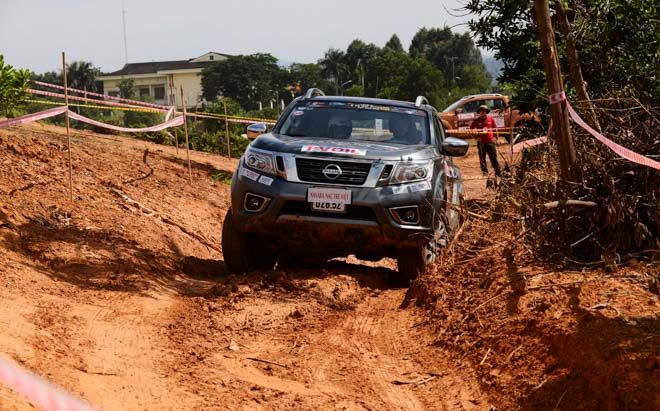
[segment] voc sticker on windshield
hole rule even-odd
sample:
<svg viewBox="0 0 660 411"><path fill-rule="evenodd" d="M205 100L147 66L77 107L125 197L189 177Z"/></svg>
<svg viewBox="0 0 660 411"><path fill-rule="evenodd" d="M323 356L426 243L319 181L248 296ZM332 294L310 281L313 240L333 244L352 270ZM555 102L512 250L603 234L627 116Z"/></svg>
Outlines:
<svg viewBox="0 0 660 411"><path fill-rule="evenodd" d="M293 115L296 116L301 116L305 114L305 112L300 110L297 110L293 112Z"/></svg>
<svg viewBox="0 0 660 411"><path fill-rule="evenodd" d="M362 156L366 155L366 150L359 149L352 147L334 147L328 146L308 145L304 145L301 149L302 152L316 152L327 153L340 154L357 155Z"/></svg>

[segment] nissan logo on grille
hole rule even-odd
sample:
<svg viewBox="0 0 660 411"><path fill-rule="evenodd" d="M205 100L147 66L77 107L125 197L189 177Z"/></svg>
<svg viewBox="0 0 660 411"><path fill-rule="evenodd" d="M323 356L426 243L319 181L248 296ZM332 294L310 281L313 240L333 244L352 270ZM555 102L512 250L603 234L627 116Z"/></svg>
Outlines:
<svg viewBox="0 0 660 411"><path fill-rule="evenodd" d="M333 180L337 178L342 175L342 171L341 169L338 165L334 164L328 164L322 171L323 175L328 179Z"/></svg>

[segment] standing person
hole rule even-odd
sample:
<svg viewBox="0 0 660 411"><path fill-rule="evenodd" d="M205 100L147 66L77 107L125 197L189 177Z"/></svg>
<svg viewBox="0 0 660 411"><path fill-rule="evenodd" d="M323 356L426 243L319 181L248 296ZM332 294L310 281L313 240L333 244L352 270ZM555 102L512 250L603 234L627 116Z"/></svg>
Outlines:
<svg viewBox="0 0 660 411"><path fill-rule="evenodd" d="M501 171L497 156L497 152L493 130L497 127L495 120L488 116L489 108L485 105L481 105L477 111L478 115L471 124L470 129L474 129L483 130L479 134L478 147L480 166L483 173L488 174L486 159L486 153L489 158L497 176L501 176Z"/></svg>

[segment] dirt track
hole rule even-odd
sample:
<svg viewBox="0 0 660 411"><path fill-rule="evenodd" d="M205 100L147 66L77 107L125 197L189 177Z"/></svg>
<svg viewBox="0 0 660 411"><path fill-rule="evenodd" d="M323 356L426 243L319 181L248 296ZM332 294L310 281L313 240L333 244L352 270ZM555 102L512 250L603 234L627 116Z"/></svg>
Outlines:
<svg viewBox="0 0 660 411"><path fill-rule="evenodd" d="M480 363L439 343L438 328L430 325L427 311L406 304L406 289L394 279L395 264L387 259L377 264L361 264L351 259L310 267L281 268L277 271L238 276L225 275L220 248L221 222L229 204L228 185L222 182L233 170L237 162L202 153L192 153L193 185L189 185L183 152L178 157L173 148L117 137L76 133L73 153L75 202L69 203L65 139L60 127L35 125L0 131L0 147L3 178L0 182L0 339L0 352L102 409L210 409L483 410L499 403L487 389L491 384L478 371ZM461 164L469 196L487 196L473 151ZM0 409L30 409L30 404L0 385ZM458 293L435 298L448 303L447 310L473 298L456 288ZM657 310L657 299L648 294L649 310Z"/></svg>
<svg viewBox="0 0 660 411"><path fill-rule="evenodd" d="M212 176L226 177L235 167L235 160L193 152L193 185L187 184L186 168L172 148L109 136L76 133L73 153L75 202L68 202L66 154L62 128L36 125L0 132L4 177L0 184L0 224L0 258L4 261L0 286L0 350L22 364L103 409L461 409L482 408L488 403L468 365L456 362L432 346L433 339L423 325L421 310L400 308L407 291L392 280L396 264L387 260L373 267L338 261L319 267L305 267L241 277L225 276L220 247L221 221L229 203L228 186ZM0 408L24 408L26 403L3 388L0 392ZM150 215L116 195L114 188L158 214ZM197 234L197 240L179 229Z"/></svg>

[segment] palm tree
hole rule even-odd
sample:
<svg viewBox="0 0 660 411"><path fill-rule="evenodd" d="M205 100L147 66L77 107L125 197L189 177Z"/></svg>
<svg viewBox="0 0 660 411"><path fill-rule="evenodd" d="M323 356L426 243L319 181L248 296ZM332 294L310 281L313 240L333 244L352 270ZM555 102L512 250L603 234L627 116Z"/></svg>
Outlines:
<svg viewBox="0 0 660 411"><path fill-rule="evenodd" d="M345 63L345 53L342 51L331 47L325 54L324 58L319 60L319 64L322 68L322 74L328 78L332 78L335 80L336 88L336 94L339 95L339 88L342 83L342 73L346 72L348 71Z"/></svg>
<svg viewBox="0 0 660 411"><path fill-rule="evenodd" d="M67 82L69 87L93 92L100 91L96 79L96 77L101 74L100 69L93 66L92 62L80 61L73 61L67 65Z"/></svg>

